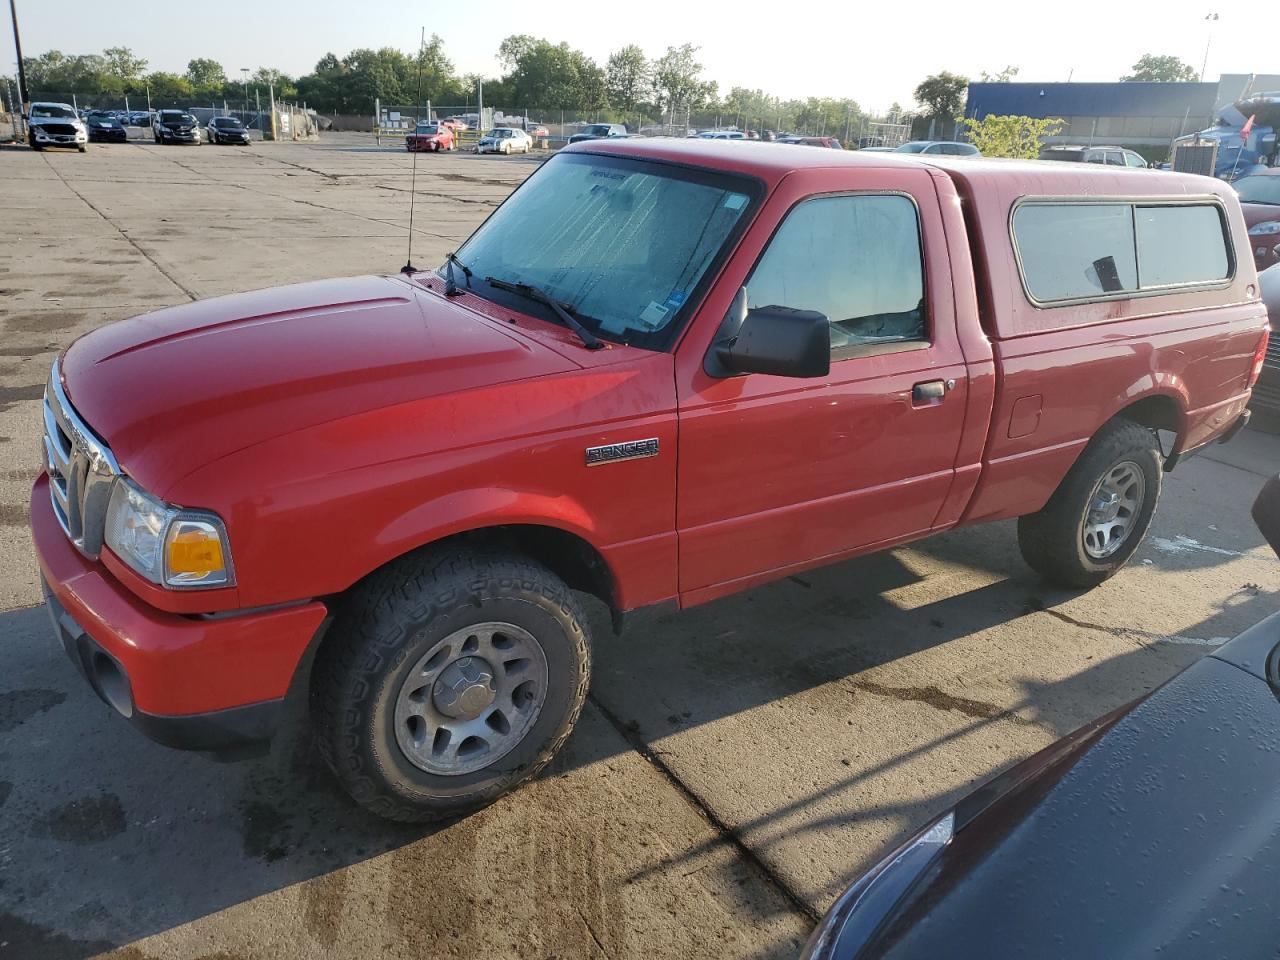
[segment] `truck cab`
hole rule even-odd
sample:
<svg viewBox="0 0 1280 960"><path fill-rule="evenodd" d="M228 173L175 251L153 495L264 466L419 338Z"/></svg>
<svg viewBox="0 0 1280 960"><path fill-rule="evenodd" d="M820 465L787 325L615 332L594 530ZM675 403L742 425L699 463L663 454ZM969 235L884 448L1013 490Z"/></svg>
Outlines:
<svg viewBox="0 0 1280 960"><path fill-rule="evenodd" d="M209 750L271 737L288 695L306 694L322 754L355 800L394 820L425 820L476 808L537 773L568 738L588 691L592 640L580 593L599 597L621 629L637 611L688 607L804 570L978 522L1018 517L1018 548L1049 582L1085 589L1117 573L1143 539L1166 471L1191 452L1238 431L1265 355L1267 327L1239 205L1228 185L1206 178L1074 164L930 158L701 141L610 139L573 145L547 161L438 269L306 284L195 302L98 329L71 345L52 368L45 400L46 469L33 487L32 528L59 639L96 692L144 732L172 745Z"/></svg>

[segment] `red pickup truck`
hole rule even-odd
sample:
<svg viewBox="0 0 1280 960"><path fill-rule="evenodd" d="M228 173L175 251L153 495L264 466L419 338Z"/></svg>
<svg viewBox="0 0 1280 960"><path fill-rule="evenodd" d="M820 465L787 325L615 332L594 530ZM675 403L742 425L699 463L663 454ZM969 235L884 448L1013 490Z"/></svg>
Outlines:
<svg viewBox="0 0 1280 960"><path fill-rule="evenodd" d="M32 526L49 603L62 643L100 697L150 735L172 745L210 750L271 737L287 695L308 695L320 749L353 798L391 819L426 819L481 805L539 771L567 738L586 697L591 660L588 624L574 590L599 596L620 624L641 608L696 605L798 571L978 522L1016 517L1022 554L1048 580L1084 588L1111 577L1137 547L1152 517L1164 472L1189 452L1240 428L1268 332L1241 210L1229 187L1211 178L1093 166L794 150L786 146L633 139L595 141L562 151L531 176L439 270L301 284L173 307L99 329L71 344L52 369L44 404L46 469L33 488Z"/></svg>

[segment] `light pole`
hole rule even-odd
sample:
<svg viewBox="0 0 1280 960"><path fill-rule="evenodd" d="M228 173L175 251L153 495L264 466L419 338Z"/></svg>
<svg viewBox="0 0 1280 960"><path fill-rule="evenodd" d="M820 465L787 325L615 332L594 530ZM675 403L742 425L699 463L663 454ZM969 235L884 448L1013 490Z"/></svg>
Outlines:
<svg viewBox="0 0 1280 960"><path fill-rule="evenodd" d="M242 120L247 112L247 85L248 85L250 69L248 68L240 68L242 75L244 92L243 107L241 116Z"/></svg>
<svg viewBox="0 0 1280 960"><path fill-rule="evenodd" d="M1205 16L1204 19L1209 24L1204 57L1200 74L1200 82L1204 82L1204 78L1207 67L1207 62L1212 38L1213 24L1219 20L1219 14L1212 13Z"/></svg>
<svg viewBox="0 0 1280 960"><path fill-rule="evenodd" d="M29 93L26 82L18 21L16 10L16 0L10 0L12 24L17 63L18 94L24 110L28 100Z"/></svg>

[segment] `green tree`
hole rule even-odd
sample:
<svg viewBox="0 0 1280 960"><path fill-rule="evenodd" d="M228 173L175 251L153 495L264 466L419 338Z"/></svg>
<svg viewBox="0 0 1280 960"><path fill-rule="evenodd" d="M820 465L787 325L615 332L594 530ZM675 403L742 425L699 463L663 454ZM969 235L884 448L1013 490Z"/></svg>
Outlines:
<svg viewBox="0 0 1280 960"><path fill-rule="evenodd" d="M979 149L984 156L1020 159L1036 159L1046 137L1056 134L1062 127L1063 121L1059 119L1042 119L1012 115L989 115L980 120L969 119L964 121L971 143Z"/></svg>
<svg viewBox="0 0 1280 960"><path fill-rule="evenodd" d="M947 120L958 118L963 110L964 99L968 84L968 78L945 71L927 77L915 88L914 97L925 109L927 117Z"/></svg>
<svg viewBox="0 0 1280 960"><path fill-rule="evenodd" d="M1121 78L1122 82L1189 82L1198 80L1198 75L1193 67L1175 56L1145 54L1131 67L1133 74Z"/></svg>
<svg viewBox="0 0 1280 960"><path fill-rule="evenodd" d="M526 56L539 42L546 43L526 34L508 36L499 44L498 55L499 62L510 71L515 69L522 57Z"/></svg>
<svg viewBox="0 0 1280 960"><path fill-rule="evenodd" d="M545 108L584 110L598 110L606 105L606 76L604 71L583 52L570 48L567 43L553 44L547 40L518 35L506 38L499 47L499 59L509 65L509 71L503 78L509 108ZM487 96L486 101L492 102L492 96Z"/></svg>
<svg viewBox="0 0 1280 960"><path fill-rule="evenodd" d="M715 83L703 81L701 77L703 67L697 58L698 47L687 43L678 47L672 46L653 65L653 84L657 105L671 120L678 109L697 110L710 100L715 99L718 89Z"/></svg>
<svg viewBox="0 0 1280 960"><path fill-rule="evenodd" d="M189 61L184 77L196 88L220 88L228 82L224 69L221 64L214 60L206 58L196 58Z"/></svg>
<svg viewBox="0 0 1280 960"><path fill-rule="evenodd" d="M190 101L195 94L195 90L187 78L173 73L156 71L145 76L145 84L149 89L152 100L157 102L166 101ZM143 88L140 83L138 89Z"/></svg>
<svg viewBox="0 0 1280 960"><path fill-rule="evenodd" d="M626 46L612 54L607 61L605 83L607 100L611 105L628 113L634 113L652 89L652 71L651 66L642 49L634 44Z"/></svg>
<svg viewBox="0 0 1280 960"><path fill-rule="evenodd" d="M112 47L104 50L103 55L106 72L125 81L139 80L148 65L148 60L138 57L127 47Z"/></svg>
<svg viewBox="0 0 1280 960"><path fill-rule="evenodd" d="M276 69L262 67L253 73L250 79L251 89L261 90L264 101L269 91L273 91L277 99L293 100L299 99L295 80L290 76Z"/></svg>

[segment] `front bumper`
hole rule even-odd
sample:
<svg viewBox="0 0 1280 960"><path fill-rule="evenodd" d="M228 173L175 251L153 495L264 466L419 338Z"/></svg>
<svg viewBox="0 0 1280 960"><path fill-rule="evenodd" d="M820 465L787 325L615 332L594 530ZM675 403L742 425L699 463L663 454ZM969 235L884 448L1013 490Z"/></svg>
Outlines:
<svg viewBox="0 0 1280 960"><path fill-rule="evenodd" d="M127 132L122 129L91 129L89 132L89 141L122 142L127 142Z"/></svg>
<svg viewBox="0 0 1280 960"><path fill-rule="evenodd" d="M406 138L406 149L411 152L436 152L446 149L445 144L441 141L416 138Z"/></svg>
<svg viewBox="0 0 1280 960"><path fill-rule="evenodd" d="M162 141L169 141L187 143L198 143L200 139L198 134L193 131L186 132L167 129L160 129L159 134Z"/></svg>
<svg viewBox="0 0 1280 960"><path fill-rule="evenodd" d="M154 610L116 581L101 563L87 559L72 545L53 514L46 475L40 475L32 489L31 526L49 610L63 648L97 694L152 739L182 749L210 750L269 739L277 726L283 700L301 659L326 618L326 607L314 601L234 615L186 616Z"/></svg>
<svg viewBox="0 0 1280 960"><path fill-rule="evenodd" d="M30 134L36 143L43 145L62 146L73 146L88 143L88 134L84 131L79 131L73 134L64 134L50 133L38 125L30 126Z"/></svg>

